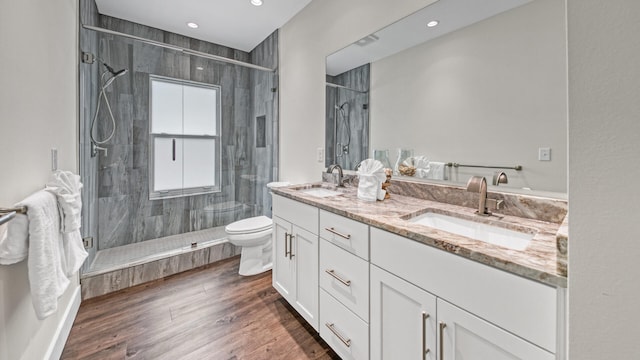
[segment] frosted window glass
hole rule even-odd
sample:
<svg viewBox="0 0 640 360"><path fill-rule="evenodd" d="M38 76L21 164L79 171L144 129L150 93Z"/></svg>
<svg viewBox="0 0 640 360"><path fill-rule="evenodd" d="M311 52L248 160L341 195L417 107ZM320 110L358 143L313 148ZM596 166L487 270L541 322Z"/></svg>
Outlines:
<svg viewBox="0 0 640 360"><path fill-rule="evenodd" d="M216 89L209 89L200 87L185 85L183 89L184 109L183 117L184 121L184 134L191 135L216 135L217 93Z"/></svg>
<svg viewBox="0 0 640 360"><path fill-rule="evenodd" d="M184 188L201 187L210 187L215 186L216 174L215 169L216 149L216 141L213 139L184 139Z"/></svg>
<svg viewBox="0 0 640 360"><path fill-rule="evenodd" d="M183 181L182 177L183 161L183 139L161 138L154 138L154 164L153 168L154 174L153 191L164 191L168 190L181 189ZM173 142L175 139L175 160L173 160Z"/></svg>
<svg viewBox="0 0 640 360"><path fill-rule="evenodd" d="M151 99L152 133L183 134L183 129L182 121L183 117L183 107L182 98L183 86L179 84L155 80L151 80Z"/></svg>

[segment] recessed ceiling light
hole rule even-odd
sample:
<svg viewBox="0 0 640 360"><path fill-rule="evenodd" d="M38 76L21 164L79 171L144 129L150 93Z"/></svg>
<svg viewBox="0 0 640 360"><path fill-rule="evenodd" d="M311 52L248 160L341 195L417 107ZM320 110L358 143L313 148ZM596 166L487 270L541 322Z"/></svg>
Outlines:
<svg viewBox="0 0 640 360"><path fill-rule="evenodd" d="M252 0L250 1L252 5L257 6L261 6L263 4L262 0Z"/></svg>
<svg viewBox="0 0 640 360"><path fill-rule="evenodd" d="M200 66L196 66L196 70L202 71L203 69L204 71L204 67Z"/></svg>
<svg viewBox="0 0 640 360"><path fill-rule="evenodd" d="M195 29L199 27L200 26L196 23L192 22L187 22L186 25L190 28Z"/></svg>
<svg viewBox="0 0 640 360"><path fill-rule="evenodd" d="M437 20L432 20L427 23L427 27L434 27L438 25L439 23L439 21Z"/></svg>

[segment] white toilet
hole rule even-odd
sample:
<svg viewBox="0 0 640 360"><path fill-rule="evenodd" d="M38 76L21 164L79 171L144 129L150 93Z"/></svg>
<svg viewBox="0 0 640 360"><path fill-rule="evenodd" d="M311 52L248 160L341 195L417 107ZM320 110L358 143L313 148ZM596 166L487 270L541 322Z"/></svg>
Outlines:
<svg viewBox="0 0 640 360"><path fill-rule="evenodd" d="M272 232L273 220L266 216L258 216L237 221L230 224L225 227L228 240L231 244L242 248L239 270L239 274L245 276L255 275L272 269ZM275 182L267 184L268 188L291 185L289 183L283 182Z"/></svg>

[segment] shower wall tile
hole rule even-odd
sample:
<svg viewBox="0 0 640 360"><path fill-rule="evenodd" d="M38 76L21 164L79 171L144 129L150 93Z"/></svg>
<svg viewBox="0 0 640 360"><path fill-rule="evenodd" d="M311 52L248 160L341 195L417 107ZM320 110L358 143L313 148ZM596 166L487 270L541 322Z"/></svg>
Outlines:
<svg viewBox="0 0 640 360"><path fill-rule="evenodd" d="M93 178L94 186L93 196L96 209L90 219L94 220L95 236L101 249L227 224L238 219L263 213L265 208L270 209L270 196L265 196L264 185L277 174L277 93L270 90L277 85L277 75L187 55L168 49L160 48L111 35L100 34L93 39L94 51L115 69L126 68L130 71L113 82L106 92L112 106L117 125L114 139L107 144L108 155L82 161L82 166L88 180ZM221 148L222 152L221 177L221 193L149 201L149 74L221 85ZM217 55L277 68L277 31L249 53L163 31L95 13L96 22L104 28L181 46ZM99 78L98 66L88 66L82 73L87 76L84 86L89 98L84 105L83 138L88 145L89 116L95 108ZM266 116L267 147L255 149L255 116ZM101 137L109 134L111 130L109 118L103 106L99 114L96 132ZM194 66L204 66L204 71L196 70ZM194 259L191 264L198 264L201 260ZM267 205L257 203L268 201Z"/></svg>
<svg viewBox="0 0 640 360"><path fill-rule="evenodd" d="M131 242L131 235L133 231L132 223L132 219L130 215L130 196L116 196L98 199L98 211L100 215L98 228L98 232L100 236L99 248L98 250L126 244Z"/></svg>
<svg viewBox="0 0 640 360"><path fill-rule="evenodd" d="M208 247L195 250L165 258L93 276L84 277L81 279L82 299L85 300L148 282L158 280L181 272L186 271L220 261L240 254L241 248L238 248L227 242L225 242Z"/></svg>
<svg viewBox="0 0 640 360"><path fill-rule="evenodd" d="M95 276L81 279L81 294L83 300L103 295L123 289L132 286L132 275L131 277L132 268L126 268Z"/></svg>

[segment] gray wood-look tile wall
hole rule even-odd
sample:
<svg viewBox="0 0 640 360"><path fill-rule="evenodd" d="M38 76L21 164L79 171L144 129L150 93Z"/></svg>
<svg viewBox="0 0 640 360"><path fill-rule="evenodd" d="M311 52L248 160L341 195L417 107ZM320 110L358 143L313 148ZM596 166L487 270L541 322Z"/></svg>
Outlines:
<svg viewBox="0 0 640 360"><path fill-rule="evenodd" d="M277 73L270 73L192 56L112 35L81 30L80 46L82 51L92 52L116 69L127 68L129 73L115 80L106 91L116 119L115 136L107 143L108 154L90 158L89 126L96 107L99 85L99 75L104 69L101 64L81 64L82 90L85 94L82 106L81 133L81 172L85 186L83 194L84 202L83 236L94 236L98 241L93 251L156 238L225 225L238 219L262 214L270 215L271 200L264 185L277 177L278 126ZM222 89L221 139L222 161L221 185L222 191L218 193L149 201L149 74L220 85ZM278 35L276 31L249 53L122 20L98 14L93 0L81 0L82 24L92 24L116 31L273 68L277 68ZM96 133L99 139L105 138L111 132L111 123L103 103L97 120ZM257 148L255 136L256 120L260 116L266 116L266 146Z"/></svg>
<svg viewBox="0 0 640 360"><path fill-rule="evenodd" d="M327 76L327 82L341 85L349 88L367 92L364 93L326 86L326 91L325 162L326 166L336 163L347 169L353 169L361 161L372 156L369 150L369 112L368 108L369 98L368 90L370 85L370 65L366 64L335 76ZM337 142L344 144L348 142L347 125L351 134L348 152L343 154L340 150L336 148L334 128L337 124ZM344 117L335 111L335 107L346 103L349 105L344 106ZM336 152L343 155L336 158ZM336 125L336 114L338 114L338 122Z"/></svg>

